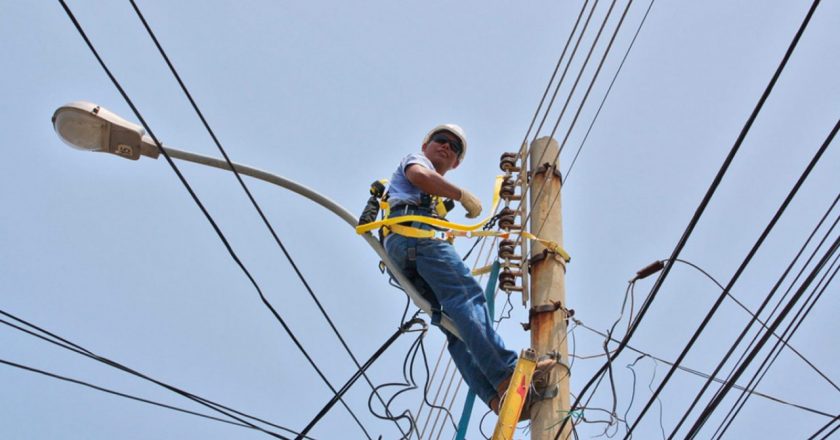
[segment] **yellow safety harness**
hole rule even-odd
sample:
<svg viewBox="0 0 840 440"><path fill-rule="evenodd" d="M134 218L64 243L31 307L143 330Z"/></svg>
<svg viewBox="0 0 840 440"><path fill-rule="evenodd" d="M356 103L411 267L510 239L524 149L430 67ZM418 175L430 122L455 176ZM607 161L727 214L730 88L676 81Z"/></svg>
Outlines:
<svg viewBox="0 0 840 440"><path fill-rule="evenodd" d="M379 207L383 214L383 219L378 221L371 221L374 217L367 216L367 223L360 220L360 224L355 228L358 235L380 229L383 237L393 233L413 238L427 238L453 241L455 237L472 237L493 236L505 238L509 238L510 232L486 230L479 230L493 218L492 214L478 223L471 225L461 224L448 221L442 218L448 211L441 198L433 195L432 204L436 213L440 218L418 215L410 215L395 217L390 217L390 205L387 199L387 192L374 188L385 184L388 180L381 180L374 182L371 191L372 196L369 205L378 198ZM522 238L536 241L563 258L565 262L570 262L570 256L558 243L540 238L529 232L524 231L513 231L519 234ZM501 175L496 177L493 192L493 200L490 212L495 213L500 200L500 190L505 176ZM426 224L439 228L438 230L428 230L406 225L411 222Z"/></svg>

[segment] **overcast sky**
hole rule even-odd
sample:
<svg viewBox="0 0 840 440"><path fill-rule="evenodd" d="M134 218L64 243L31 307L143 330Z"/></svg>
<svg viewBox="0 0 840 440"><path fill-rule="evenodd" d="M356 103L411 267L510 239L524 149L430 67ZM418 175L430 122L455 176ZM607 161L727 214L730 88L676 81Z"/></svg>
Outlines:
<svg viewBox="0 0 840 440"><path fill-rule="evenodd" d="M164 159L131 160L70 149L56 136L49 119L58 106L77 100L92 101L132 121L138 121L96 61L58 2L0 0L0 36L3 58L0 126L6 138L0 183L0 309L166 383L299 432L333 395L266 307ZM142 1L137 3L232 160L291 178L320 192L356 214L362 210L371 180L389 177L403 156L419 149L423 135L434 125L451 121L465 128L470 146L465 163L446 177L477 194L487 207L501 152L518 150L583 2L400 2ZM604 332L619 315L628 279L646 264L669 256L773 74L811 3L751 1L655 2L570 175L566 171L649 4L634 1L559 161L567 180L562 199L565 245L572 257L566 280L568 306L585 325ZM681 255L726 285L840 116L840 3L823 1ZM299 195L247 178L248 186L311 287L358 359L365 360L398 328L406 300L377 269L378 257L344 221ZM261 432L141 403L0 364L0 439L267 438ZM260 287L332 384L338 388L357 370L231 174L178 161L181 170ZM73 0L68 5L155 134L168 146L220 156L128 2ZM840 152L835 139L731 293L756 310L840 191ZM666 360L675 359L720 293L714 283L686 264L677 263L629 344ZM204 414L212 412L171 392L3 325L0 329L0 359ZM840 413L840 392L786 349L757 389L776 398L831 414ZM830 420L826 417L753 396L725 436L733 439L806 438ZM840 382L837 342L838 280L834 281L789 342L835 383ZM630 365L638 356L628 351L614 361L618 416L632 423L668 368L647 358L637 362L635 396ZM727 299L683 364L710 373L748 320L749 315ZM668 435L704 381L678 371L662 393L661 420ZM368 412L369 385L361 381L348 392L346 402L373 438L400 438L399 429ZM403 335L369 371L375 385L403 381L403 362L418 334ZM601 0L541 136L548 134L611 1ZM555 137L563 139L626 0L619 0ZM346 409L338 405L310 432L317 439L366 438ZM515 351L528 347L527 310L514 295L511 315L498 330ZM390 410L418 412L426 377L421 356L413 367L421 388L399 395ZM582 358L603 352L603 338L577 326L571 348ZM607 420L613 400L605 381L585 413L588 421ZM570 388L577 393L604 360L576 359ZM661 438L659 405L638 424L637 439ZM444 347L440 332L433 327L423 339L430 369ZM699 436L709 439L737 394L732 393ZM479 421L486 408L477 404L467 438L480 440ZM432 437L452 438L452 422L439 417ZM636 310L653 284L654 277L636 283ZM606 425L581 423L580 438L597 437ZM452 400L452 415L459 419L466 387ZM444 357L429 396L433 398L448 359ZM490 433L496 417L486 417L483 432ZM456 246L464 253L472 243L461 239ZM451 219L464 221L460 207Z"/></svg>

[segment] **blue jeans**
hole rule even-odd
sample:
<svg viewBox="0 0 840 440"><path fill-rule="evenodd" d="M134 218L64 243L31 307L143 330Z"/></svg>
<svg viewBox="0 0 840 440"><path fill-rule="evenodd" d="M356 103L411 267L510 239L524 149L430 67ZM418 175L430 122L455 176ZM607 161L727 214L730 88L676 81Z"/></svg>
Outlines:
<svg viewBox="0 0 840 440"><path fill-rule="evenodd" d="M487 404L497 395L497 388L501 382L512 375L518 357L514 352L505 348L504 343L494 329L488 315L483 289L475 280L451 244L442 240L409 238L396 234L390 234L385 241L386 249L389 255L423 296L432 303L433 310L445 313L452 321L462 337L463 341L441 327L447 338L449 353L468 386ZM427 225L416 223L412 225L425 229L432 229ZM433 324L438 324L437 320L433 317Z"/></svg>

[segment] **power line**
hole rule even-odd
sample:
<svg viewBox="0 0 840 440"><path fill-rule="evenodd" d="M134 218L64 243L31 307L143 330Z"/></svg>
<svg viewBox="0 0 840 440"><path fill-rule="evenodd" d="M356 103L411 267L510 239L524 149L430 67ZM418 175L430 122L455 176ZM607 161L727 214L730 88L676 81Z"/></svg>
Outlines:
<svg viewBox="0 0 840 440"><path fill-rule="evenodd" d="M840 419L840 415L838 415L822 427L808 438L810 440L815 439L832 425ZM830 432L828 432L825 436L821 437L821 440L827 439L836 431L840 428L840 424L837 425L839 426L835 426Z"/></svg>
<svg viewBox="0 0 840 440"><path fill-rule="evenodd" d="M227 153L198 106L158 39L134 0L129 0L135 12L176 80L219 151L222 155L254 208L257 212L266 227L314 302L345 350L353 361L357 369L361 370L362 366L344 339L301 271L274 229L258 203L240 175L237 171ZM367 375L362 374L366 381L373 390L374 385ZM268 301L263 297L264 304L276 313ZM382 397L376 394L380 401L384 404ZM406 433L396 424L404 436Z"/></svg>
<svg viewBox="0 0 840 440"><path fill-rule="evenodd" d="M807 316L812 310L814 306L824 293L826 289L836 275L838 268L836 265L839 257L835 257L834 262L831 263L828 270L805 301L800 309L791 321L783 334L784 339L779 339L771 349L769 353L747 385L747 389L754 389L763 379L771 367L777 360L781 352L781 344L792 337L804 321ZM749 398L749 394L744 391L738 396L738 400L729 411L715 433L715 437L722 438L723 435L743 408ZM818 287L822 284L822 288Z"/></svg>
<svg viewBox="0 0 840 440"><path fill-rule="evenodd" d="M840 121L838 121L833 128L826 139L814 155L785 198L730 280L726 287L706 315L700 325L694 333L676 361L678 365L689 351L726 297L726 292L730 291L770 233L813 169L819 161L840 127ZM738 338L715 369L712 375L717 375L756 319L754 317L741 333ZM782 277L769 294L756 312L760 314L792 266L789 266ZM687 411L686 415L691 411L711 383L707 381L701 389ZM674 369L672 368L657 389L655 395L658 395L667 383ZM634 428L644 415L651 402L649 401L634 424ZM685 419L685 415L674 429L672 435L677 432Z"/></svg>
<svg viewBox="0 0 840 440"><path fill-rule="evenodd" d="M76 379L17 363L2 359L0 359L0 363L26 371L87 387L95 390L155 406L220 422L236 426L253 429L253 427L249 425L220 418L158 402L124 393L109 389Z"/></svg>
<svg viewBox="0 0 840 440"><path fill-rule="evenodd" d="M733 146L724 161L674 249L669 260L677 259L721 182L757 116L767 99L791 55L819 0L815 0L814 5L800 28L777 69L751 114L748 118ZM657 295L670 271L669 265L660 274L641 308L634 324L630 329L618 347L616 357L622 351L635 332ZM604 373L608 366L605 363L585 385L570 409L575 410L581 399L598 377ZM564 420L558 430L554 439L558 440L568 420Z"/></svg>
<svg viewBox="0 0 840 440"><path fill-rule="evenodd" d="M785 346L804 362L814 371L824 379L837 390L840 391L836 384L824 373L794 347L788 343L784 342ZM757 318L757 315L747 307L731 293L727 292L727 296L754 318L766 329L768 328L765 321ZM711 280L719 287L723 290L725 288L709 274L705 271L691 262L680 259L675 260L677 261L686 264L698 270ZM774 334L776 338L781 340L781 337Z"/></svg>
<svg viewBox="0 0 840 440"><path fill-rule="evenodd" d="M747 390L750 394L759 396L772 401L806 411L815 414L827 417L834 417L832 414L802 405L792 403L765 393L753 390L751 391L740 385L734 384L733 387L739 390ZM682 371L706 379L711 379L716 382L722 384L727 381L721 379L694 369L680 365L677 368ZM636 353L650 358L670 366L674 366L674 362L669 361L646 352L628 344L627 349ZM598 335L606 338L607 334L586 325L582 322L578 320L574 320L575 324ZM618 343L622 341L611 337L612 341Z"/></svg>
<svg viewBox="0 0 840 440"><path fill-rule="evenodd" d="M527 143L528 137L544 103L546 97L553 83L557 73L571 41L575 33L583 15L589 0L585 0L582 6L576 21L571 31L551 76L533 117L524 137L523 144ZM570 58L558 84L558 89L573 57L577 49L577 45L581 42L579 38L570 57ZM538 133L553 103L557 93L556 89L537 132ZM596 7L599 0L595 0L593 8L589 15L581 33L581 38Z"/></svg>
<svg viewBox="0 0 840 440"><path fill-rule="evenodd" d="M336 393L335 389L317 366L314 361L279 314L268 301L256 281L239 258L215 221L206 209L162 145L125 91L104 62L89 39L78 21L64 0L58 0L91 51L105 72L131 109L169 164L215 231L233 259L253 285L263 302L269 309L316 372L328 386L332 392ZM342 402L345 407L359 426L365 433L367 437L371 439L369 433L346 403Z"/></svg>
<svg viewBox="0 0 840 440"><path fill-rule="evenodd" d="M248 426L278 438L285 438L276 433L261 428L233 415L234 414L295 434L297 433L281 426L236 410L162 382L112 360L99 355L81 346L44 329L5 311L0 310L0 314L34 330L30 330L0 318L0 323L65 349L71 351L155 384L191 400L214 411L218 412Z"/></svg>
<svg viewBox="0 0 840 440"><path fill-rule="evenodd" d="M718 392L706 406L698 418L686 434L686 438L691 439L695 437L713 411L719 406L722 400L731 389L731 383L735 381L741 376L753 359L763 347L769 338L770 332L766 332L757 345L750 353L745 360L734 373L731 381L724 384ZM771 330L775 330L781 323L799 299L804 293L831 257L837 251L840 246L840 236L835 240L831 247L823 256L777 318L771 323Z"/></svg>
<svg viewBox="0 0 840 440"><path fill-rule="evenodd" d="M653 5L656 0L651 0L647 9L620 63L590 124L573 158L569 167L562 177L562 186L564 186L569 177L569 175L577 160L580 153L587 140L594 125L597 120L614 85L642 28L645 23ZM553 207L555 202L554 200L549 208L549 212Z"/></svg>

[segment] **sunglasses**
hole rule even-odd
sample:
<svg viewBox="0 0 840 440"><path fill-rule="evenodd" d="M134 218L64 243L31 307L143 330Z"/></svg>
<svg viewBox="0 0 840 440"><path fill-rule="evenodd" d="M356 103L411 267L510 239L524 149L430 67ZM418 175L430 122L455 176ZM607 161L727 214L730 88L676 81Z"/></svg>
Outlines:
<svg viewBox="0 0 840 440"><path fill-rule="evenodd" d="M430 140L442 145L445 144L449 144L451 150L456 153L459 157L463 150L462 144L459 140L455 139L451 139L447 136L441 133L436 133Z"/></svg>

